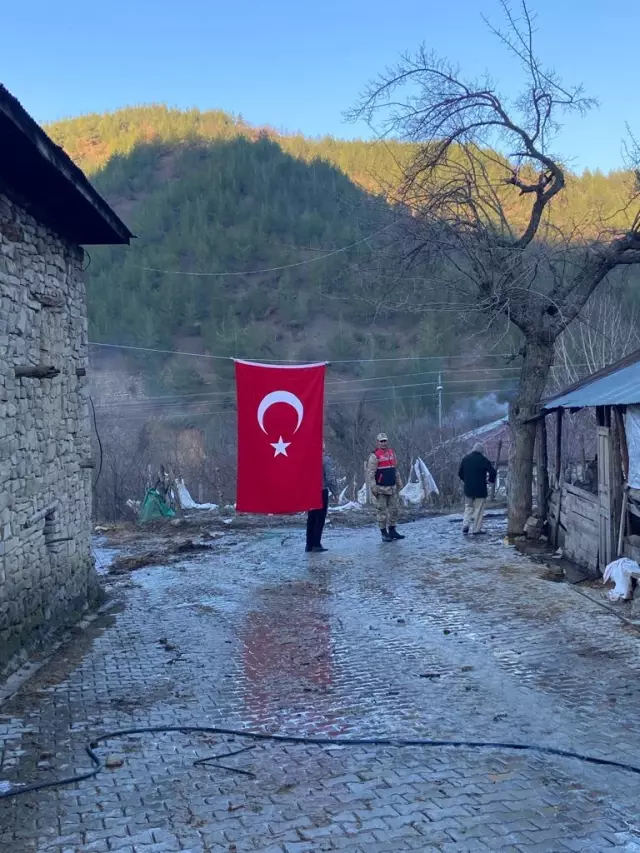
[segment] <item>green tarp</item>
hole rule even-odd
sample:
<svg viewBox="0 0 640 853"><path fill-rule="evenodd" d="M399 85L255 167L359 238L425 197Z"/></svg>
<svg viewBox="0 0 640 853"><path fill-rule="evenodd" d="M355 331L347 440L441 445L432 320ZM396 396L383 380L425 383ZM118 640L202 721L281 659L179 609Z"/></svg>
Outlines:
<svg viewBox="0 0 640 853"><path fill-rule="evenodd" d="M150 488L147 491L141 506L138 519L140 523L166 518L171 518L175 516L175 512L166 502L156 489Z"/></svg>

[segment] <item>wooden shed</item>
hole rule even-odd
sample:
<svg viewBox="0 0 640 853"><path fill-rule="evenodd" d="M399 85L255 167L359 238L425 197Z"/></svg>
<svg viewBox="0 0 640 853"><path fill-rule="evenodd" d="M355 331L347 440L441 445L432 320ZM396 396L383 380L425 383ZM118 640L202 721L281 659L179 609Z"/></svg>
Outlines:
<svg viewBox="0 0 640 853"><path fill-rule="evenodd" d="M640 559L640 350L583 379L544 402L542 417L555 416L555 458L549 474L549 501L546 509L552 543L562 548L568 558L595 573L602 572L608 563L622 555ZM564 413L595 409L596 465L592 491L564 481L562 429ZM546 428L540 434L546 446Z"/></svg>

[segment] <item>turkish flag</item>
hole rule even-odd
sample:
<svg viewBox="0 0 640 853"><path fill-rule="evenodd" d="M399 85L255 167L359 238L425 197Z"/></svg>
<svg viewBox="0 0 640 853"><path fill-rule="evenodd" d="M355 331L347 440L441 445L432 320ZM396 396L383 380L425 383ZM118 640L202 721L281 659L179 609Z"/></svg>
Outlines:
<svg viewBox="0 0 640 853"><path fill-rule="evenodd" d="M277 366L235 361L238 434L238 469L236 510L240 512L268 514L286 514L320 508L322 504L322 455L325 364L298 366Z"/></svg>

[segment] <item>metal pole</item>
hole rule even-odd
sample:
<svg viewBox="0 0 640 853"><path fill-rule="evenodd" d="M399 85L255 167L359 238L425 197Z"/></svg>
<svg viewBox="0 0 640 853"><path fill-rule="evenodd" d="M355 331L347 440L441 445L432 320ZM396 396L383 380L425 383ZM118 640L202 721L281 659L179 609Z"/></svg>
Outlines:
<svg viewBox="0 0 640 853"><path fill-rule="evenodd" d="M437 388L438 396L438 411L439 429L442 430L442 393L443 389L442 384L442 377L440 373L438 375L438 384Z"/></svg>

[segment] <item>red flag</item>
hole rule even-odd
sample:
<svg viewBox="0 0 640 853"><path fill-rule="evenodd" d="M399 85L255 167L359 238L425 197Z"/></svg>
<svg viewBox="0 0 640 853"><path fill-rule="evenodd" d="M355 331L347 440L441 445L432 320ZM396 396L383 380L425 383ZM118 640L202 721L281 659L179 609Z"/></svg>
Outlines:
<svg viewBox="0 0 640 853"><path fill-rule="evenodd" d="M305 366L277 366L235 361L238 432L238 457L237 510L241 512L273 514L286 514L320 508L322 504L322 452L325 364Z"/></svg>

